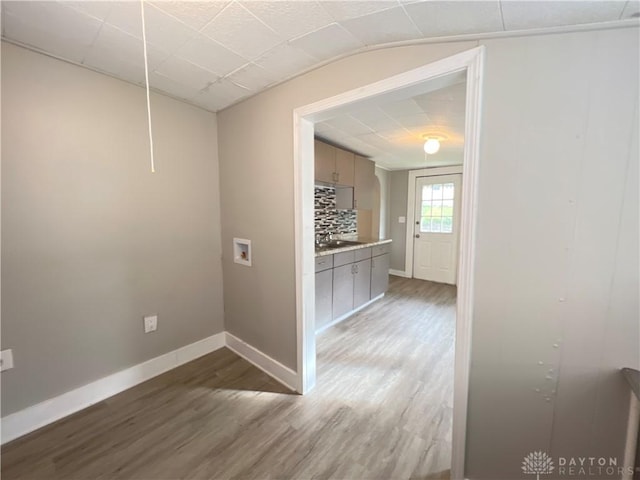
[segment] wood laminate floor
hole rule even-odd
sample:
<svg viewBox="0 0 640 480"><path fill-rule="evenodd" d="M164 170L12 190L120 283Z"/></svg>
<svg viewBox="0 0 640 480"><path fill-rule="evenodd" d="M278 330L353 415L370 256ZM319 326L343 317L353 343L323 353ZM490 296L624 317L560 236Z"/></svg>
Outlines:
<svg viewBox="0 0 640 480"><path fill-rule="evenodd" d="M455 305L456 287L392 276L387 296L318 336L318 376L316 388L306 396L294 394L225 348L162 375L2 447L2 479L372 479L428 479L449 478L451 439Z"/></svg>

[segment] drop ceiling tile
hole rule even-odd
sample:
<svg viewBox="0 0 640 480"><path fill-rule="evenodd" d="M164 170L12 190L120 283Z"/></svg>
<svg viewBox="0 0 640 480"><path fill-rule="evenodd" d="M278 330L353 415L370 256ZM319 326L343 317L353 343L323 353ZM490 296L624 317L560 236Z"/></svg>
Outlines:
<svg viewBox="0 0 640 480"><path fill-rule="evenodd" d="M361 135L357 137L363 142L379 149L385 150L390 148L390 144L389 144L388 140L375 133L368 133L370 134Z"/></svg>
<svg viewBox="0 0 640 480"><path fill-rule="evenodd" d="M352 19L341 22L342 25L365 45L375 45L393 42L410 40L424 37L406 13L403 7L397 7L391 9Z"/></svg>
<svg viewBox="0 0 640 480"><path fill-rule="evenodd" d="M334 1L330 0L320 2L327 12L332 16L335 21L340 22L345 20L371 14L383 10L392 8L398 6L398 2L394 1L372 0L363 0L355 1L351 0L341 1Z"/></svg>
<svg viewBox="0 0 640 480"><path fill-rule="evenodd" d="M636 18L632 15L640 15L640 0L631 0L627 2L627 3L622 13L620 18L623 19Z"/></svg>
<svg viewBox="0 0 640 480"><path fill-rule="evenodd" d="M136 83L144 83L144 62L143 45L141 40L123 31L106 24L102 28L91 49L83 60L83 64L102 71ZM169 55L155 47L148 45L147 50L147 56L150 70L154 68L165 60Z"/></svg>
<svg viewBox="0 0 640 480"><path fill-rule="evenodd" d="M334 23L326 27L291 41L291 45L304 51L310 55L321 60L327 60L336 56L362 48L364 45L352 35L338 24Z"/></svg>
<svg viewBox="0 0 640 480"><path fill-rule="evenodd" d="M263 22L285 39L291 39L319 29L334 22L330 15L323 9L317 1L303 1L283 1L279 2L259 1L243 1L242 5L246 8Z"/></svg>
<svg viewBox="0 0 640 480"><path fill-rule="evenodd" d="M514 30L549 27L576 24L585 24L617 20L622 14L626 1L608 1L502 1L502 9L505 28L509 30Z"/></svg>
<svg viewBox="0 0 640 480"><path fill-rule="evenodd" d="M353 118L348 115L343 115L327 120L326 123L331 126L337 129L342 131L347 134L354 136L366 134L372 132L369 128L360 122Z"/></svg>
<svg viewBox="0 0 640 480"><path fill-rule="evenodd" d="M429 115L422 113L418 114L399 117L396 120L404 127L408 129L413 128L426 128L432 121Z"/></svg>
<svg viewBox="0 0 640 480"><path fill-rule="evenodd" d="M226 79L222 79L212 84L207 88L199 93L193 100L197 104L202 105L213 111L218 111L251 94L252 93L248 90L238 86Z"/></svg>
<svg viewBox="0 0 640 480"><path fill-rule="evenodd" d="M172 56L156 68L155 72L167 77L176 82L196 90L201 90L207 87L209 84L217 81L219 77L214 73L204 69L185 60L176 56Z"/></svg>
<svg viewBox="0 0 640 480"><path fill-rule="evenodd" d="M147 42L171 53L195 36L196 32L171 16L164 13L150 4L145 3L145 25ZM120 29L134 36L142 38L141 8L139 2L114 2L114 6L105 22Z"/></svg>
<svg viewBox="0 0 640 480"><path fill-rule="evenodd" d="M274 76L260 66L253 64L247 64L227 77L232 82L255 92L261 90L269 85L273 84L275 80Z"/></svg>
<svg viewBox="0 0 640 480"><path fill-rule="evenodd" d="M215 73L219 76L223 76L235 70L248 62L245 59L216 42L203 35L197 35L191 39L178 50L174 54L203 68L211 71Z"/></svg>
<svg viewBox="0 0 640 480"><path fill-rule="evenodd" d="M404 8L425 37L431 37L502 31L503 28L499 1L431 1L408 4Z"/></svg>
<svg viewBox="0 0 640 480"><path fill-rule="evenodd" d="M172 16L194 29L198 30L211 20L225 8L230 2L227 0L210 0L208 1L157 1L151 2L155 7Z"/></svg>
<svg viewBox="0 0 640 480"><path fill-rule="evenodd" d="M266 52L253 62L274 74L279 81L283 81L300 74L311 69L318 64L318 59L298 48L288 43L283 43Z"/></svg>
<svg viewBox="0 0 640 480"><path fill-rule="evenodd" d="M114 2L85 0L86 1L61 1L61 3L83 13L93 17L101 21L104 21L110 13Z"/></svg>
<svg viewBox="0 0 640 480"><path fill-rule="evenodd" d="M279 44L284 40L238 3L233 2L201 30L202 33L242 56L248 60L252 60Z"/></svg>
<svg viewBox="0 0 640 480"><path fill-rule="evenodd" d="M423 113L423 111L417 103L412 99L406 99L383 105L380 108L391 117L395 119L401 117L410 115L414 115Z"/></svg>
<svg viewBox="0 0 640 480"><path fill-rule="evenodd" d="M181 84L167 77L156 72L150 72L149 79L149 83L151 88L170 95L176 98L187 100L197 96L199 92L197 89L191 88Z"/></svg>
<svg viewBox="0 0 640 480"><path fill-rule="evenodd" d="M296 48L286 44L281 44L261 56L254 63L262 67L272 73L274 77L282 80L301 72L317 63L317 59Z"/></svg>
<svg viewBox="0 0 640 480"><path fill-rule="evenodd" d="M5 35L11 39L72 61L79 62L83 59L97 35L102 24L99 20L77 11L60 3L43 1L25 2L11 2L3 1L2 6L2 15L4 19Z"/></svg>

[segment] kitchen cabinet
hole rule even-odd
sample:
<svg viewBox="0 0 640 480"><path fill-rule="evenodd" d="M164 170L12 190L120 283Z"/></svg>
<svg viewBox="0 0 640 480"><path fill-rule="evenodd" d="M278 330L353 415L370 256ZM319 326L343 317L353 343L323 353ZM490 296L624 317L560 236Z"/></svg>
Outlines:
<svg viewBox="0 0 640 480"><path fill-rule="evenodd" d="M316 331L320 331L331 324L345 318L371 300L385 292L388 286L388 274L390 250L390 244L384 244L352 250L322 255L315 258L316 300L315 304L316 326Z"/></svg>
<svg viewBox="0 0 640 480"><path fill-rule="evenodd" d="M338 148L318 140L314 141L314 155L315 181L348 187L354 187L355 165L355 154L351 152Z"/></svg>
<svg viewBox="0 0 640 480"><path fill-rule="evenodd" d="M353 310L353 295L354 291L353 268L354 264L351 263L333 268L333 296L332 319L336 319L343 316Z"/></svg>
<svg viewBox="0 0 640 480"><path fill-rule="evenodd" d="M316 330L322 329L322 328L331 323L332 319L333 278L333 269L328 269L315 274L315 326Z"/></svg>
<svg viewBox="0 0 640 480"><path fill-rule="evenodd" d="M317 181L329 183L335 183L335 177L334 177L336 162L336 148L321 141L315 140L314 145L315 180Z"/></svg>
<svg viewBox="0 0 640 480"><path fill-rule="evenodd" d="M355 154L351 152L337 148L336 147L335 166L336 178L335 183L341 185L354 187L354 179L355 169L354 171Z"/></svg>
<svg viewBox="0 0 640 480"><path fill-rule="evenodd" d="M355 309L367 303L370 299L371 271L371 259L366 259L353 264L355 270L354 275L353 307Z"/></svg>
<svg viewBox="0 0 640 480"><path fill-rule="evenodd" d="M354 208L360 210L373 210L373 200L375 176L375 164L370 160L359 155L354 155Z"/></svg>
<svg viewBox="0 0 640 480"><path fill-rule="evenodd" d="M371 278L370 297L374 298L386 292L388 288L389 277L390 253L385 253L371 258Z"/></svg>

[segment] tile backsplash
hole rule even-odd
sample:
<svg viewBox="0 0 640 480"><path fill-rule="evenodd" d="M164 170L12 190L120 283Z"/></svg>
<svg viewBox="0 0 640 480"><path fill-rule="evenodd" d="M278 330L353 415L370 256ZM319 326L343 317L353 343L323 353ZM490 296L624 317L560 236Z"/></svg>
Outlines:
<svg viewBox="0 0 640 480"><path fill-rule="evenodd" d="M335 187L315 186L315 205L314 209L315 219L315 234L342 234L357 233L357 212L354 210L336 210L336 194Z"/></svg>

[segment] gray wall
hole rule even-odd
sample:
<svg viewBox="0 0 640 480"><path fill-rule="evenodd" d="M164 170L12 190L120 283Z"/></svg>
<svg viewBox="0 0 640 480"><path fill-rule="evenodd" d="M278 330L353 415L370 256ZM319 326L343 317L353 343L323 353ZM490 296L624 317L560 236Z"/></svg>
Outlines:
<svg viewBox="0 0 640 480"><path fill-rule="evenodd" d="M141 88L6 43L2 46L2 348L13 348L16 368L2 373L2 415L6 415L223 330L216 122L215 115L163 96L151 95L157 172L150 174L145 95ZM159 314L159 330L143 335L142 316L151 313Z"/></svg>
<svg viewBox="0 0 640 480"><path fill-rule="evenodd" d="M408 47L370 52L340 60L266 91L218 114L218 128L220 166L225 315L225 329L291 368L296 369L296 338L294 256L294 202L292 112L295 108L362 85L453 54L475 46L475 42L445 44L437 48L425 47ZM253 266L249 268L233 263L232 252L232 237L252 239Z"/></svg>
<svg viewBox="0 0 640 480"><path fill-rule="evenodd" d="M616 369L638 363L638 264L637 147L630 153L631 142L637 142L638 28L482 41L487 50L480 175L477 249L467 462L467 476L472 479L527 478L520 469L523 456L534 450L546 450L555 455L620 455L628 395ZM295 367L296 351L294 259L294 217L292 109L476 46L475 42L400 47L364 53L327 65L219 113L219 122L226 329L288 366ZM255 268L244 268L231 263L231 237L251 238L255 249ZM278 215L256 215L258 191L261 203L277 208Z"/></svg>
<svg viewBox="0 0 640 480"><path fill-rule="evenodd" d="M389 172L389 185L390 193L389 197L390 225L390 236L393 240L391 253L390 266L391 269L405 272L406 229L406 223L399 223L399 217L406 217L407 213L408 177L408 170L402 171L393 171ZM407 218L406 221L411 221Z"/></svg>

